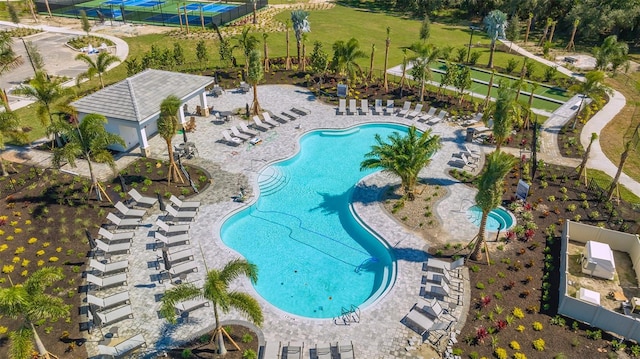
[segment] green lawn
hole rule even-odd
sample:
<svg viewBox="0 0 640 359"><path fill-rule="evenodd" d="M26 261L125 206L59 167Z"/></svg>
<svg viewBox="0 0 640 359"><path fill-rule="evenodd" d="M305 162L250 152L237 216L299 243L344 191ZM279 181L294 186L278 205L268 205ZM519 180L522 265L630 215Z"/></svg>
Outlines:
<svg viewBox="0 0 640 359"><path fill-rule="evenodd" d="M610 184L614 179L600 170L588 169L588 175L589 179L595 179L598 184L602 185L606 185ZM623 184L619 184L618 188L620 193L620 196L622 200L628 203L640 203L640 198L627 189Z"/></svg>

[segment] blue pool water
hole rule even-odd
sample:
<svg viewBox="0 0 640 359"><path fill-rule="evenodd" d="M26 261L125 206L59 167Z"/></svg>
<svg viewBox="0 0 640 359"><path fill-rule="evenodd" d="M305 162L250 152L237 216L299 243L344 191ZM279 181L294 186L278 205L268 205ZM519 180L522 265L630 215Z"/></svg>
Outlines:
<svg viewBox="0 0 640 359"><path fill-rule="evenodd" d="M380 134L384 140L393 132L406 133L407 127L387 124L369 124L342 131L315 131L305 135L300 141L300 152L290 159L268 166L259 174L260 196L256 204L230 217L222 226L221 237L224 243L258 266L259 278L256 288L257 292L273 305L289 313L311 318L332 318L340 315L343 308L363 307L377 299L393 283L395 276L393 256L386 244L361 226L352 214L350 204L354 186L363 177L374 171L359 171L360 163L373 144L375 134Z"/></svg>
<svg viewBox="0 0 640 359"><path fill-rule="evenodd" d="M502 231L507 230L513 227L515 223L515 219L513 215L508 211L502 207L500 207L491 211L487 219L486 230L496 232L500 229ZM481 221L482 213L479 207L473 206L468 209L467 214L470 221L477 226L479 226Z"/></svg>

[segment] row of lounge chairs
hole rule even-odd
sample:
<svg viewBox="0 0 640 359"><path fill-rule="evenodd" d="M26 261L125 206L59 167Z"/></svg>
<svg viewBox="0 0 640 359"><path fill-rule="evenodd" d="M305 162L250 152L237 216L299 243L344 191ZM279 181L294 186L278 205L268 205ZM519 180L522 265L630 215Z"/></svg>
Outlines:
<svg viewBox="0 0 640 359"><path fill-rule="evenodd" d="M368 115L371 113L379 115L387 115L396 114L400 117L404 117L433 125L445 119L448 114L446 111L442 110L436 115L437 108L431 107L427 113L423 112L423 104L417 104L415 108L412 110L410 101L406 101L401 109L396 109L395 104L393 100L387 100L386 104L383 108L383 103L381 99L376 99L374 103L373 109L369 109L369 102L365 99L361 100L361 104L358 108L356 99L349 99L349 105L348 109L346 99L340 99L337 114L343 114L354 115L358 114L363 115Z"/></svg>
<svg viewBox="0 0 640 359"><path fill-rule="evenodd" d="M449 312L462 304L463 283L460 268L464 263L463 258L451 263L432 258L423 264L423 271L427 272L422 277L422 285L420 289L420 296L407 315L402 319L403 323L420 335L423 341L429 340L433 345L439 345L445 337L448 341L456 341L455 334L451 334L457 319Z"/></svg>
<svg viewBox="0 0 640 359"><path fill-rule="evenodd" d="M476 151L469 148L467 144L463 144L463 151L453 155L453 156L450 162L451 166L463 169L468 167L472 170L477 170L479 162L481 158L479 151Z"/></svg>
<svg viewBox="0 0 640 359"><path fill-rule="evenodd" d="M353 342L346 344L340 344L336 342L325 345L316 345L308 349L310 359L355 359ZM266 359L301 359L305 358L305 347L304 343L289 342L285 344L279 342L276 350L276 345L266 345L263 358Z"/></svg>
<svg viewBox="0 0 640 359"><path fill-rule="evenodd" d="M307 111L296 108L293 108L288 111L282 111L280 116L266 112L262 112L262 118L257 115L253 116L254 127L264 132L268 130L297 119L308 114ZM229 144L236 145L243 143L250 140L252 144L256 144L259 141L254 141L258 133L247 126L244 122L239 122L239 129L235 126L231 126L229 130L222 130L223 140Z"/></svg>

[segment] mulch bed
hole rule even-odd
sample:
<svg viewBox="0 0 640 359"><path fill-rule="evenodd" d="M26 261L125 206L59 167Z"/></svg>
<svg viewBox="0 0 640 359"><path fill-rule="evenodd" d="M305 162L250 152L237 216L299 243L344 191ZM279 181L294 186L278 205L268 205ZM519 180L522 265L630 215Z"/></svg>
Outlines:
<svg viewBox="0 0 640 359"><path fill-rule="evenodd" d="M168 357L177 359L188 358L218 359L244 359L256 358L259 350L259 344L257 336L252 330L246 327L238 325L230 325L225 327L225 329L240 348L238 351L225 337L225 347L228 352L224 356L217 354L217 347L215 340L211 341L211 334L205 335L177 348L173 349L168 352ZM256 356L251 357L251 350Z"/></svg>
<svg viewBox="0 0 640 359"><path fill-rule="evenodd" d="M54 322L47 321L40 323L37 330L46 348L60 358L71 358L86 357L82 330L86 330L78 310L83 296L82 275L86 268L89 246L84 229L89 229L95 236L107 213L116 211L108 201L100 202L96 200L94 192L89 193L90 183L88 179L49 169L43 169L15 163L9 177L0 177L0 266L2 270L0 286L10 286L9 276L14 284L18 284L37 269L46 266L62 267L65 278L52 286L46 292L65 299L66 303L72 306L69 316ZM169 187L164 179L167 172L166 163L150 159L141 159L123 171L122 176L128 186L137 188L143 195L154 196L158 193L165 197L171 194L178 196L188 196L194 193L189 184L173 184ZM7 357L8 343L6 332L18 328L22 323L4 317L0 327L0 357ZM201 190L210 184L209 174L200 169L186 166L189 173ZM107 192L114 202L124 198L120 181L117 177L112 184L107 184Z"/></svg>

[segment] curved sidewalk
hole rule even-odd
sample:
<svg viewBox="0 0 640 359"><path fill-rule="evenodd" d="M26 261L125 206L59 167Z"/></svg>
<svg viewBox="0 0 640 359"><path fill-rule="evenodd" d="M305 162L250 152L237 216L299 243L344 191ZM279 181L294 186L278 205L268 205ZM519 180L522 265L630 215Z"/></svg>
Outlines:
<svg viewBox="0 0 640 359"><path fill-rule="evenodd" d="M604 127L615 118L615 116L626 106L626 98L619 92L614 90L607 104L586 123L580 135L580 140L583 147L586 148L590 141L591 133L595 133L599 134ZM614 178L618 168L602 151L600 143L600 138L593 143L590 154L590 157L587 164L589 168L600 170ZM549 66L555 66L562 73L584 82L584 75L576 73L562 66L533 54L532 53L509 41L501 41L507 46L524 56L534 59L539 62ZM631 178L623 172L620 177L619 183L624 185L628 189L636 195L640 197L640 183ZM554 144L557 149L557 133L542 131L542 141L548 144ZM568 158L561 157L561 161ZM543 146L543 152L545 152L545 146Z"/></svg>

